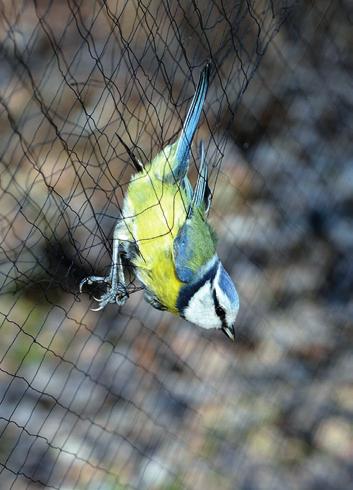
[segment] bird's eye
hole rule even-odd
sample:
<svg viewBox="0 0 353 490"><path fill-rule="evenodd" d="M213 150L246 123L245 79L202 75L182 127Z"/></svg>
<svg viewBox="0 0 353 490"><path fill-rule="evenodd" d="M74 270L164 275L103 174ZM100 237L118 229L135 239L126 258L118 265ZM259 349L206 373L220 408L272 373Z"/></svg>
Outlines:
<svg viewBox="0 0 353 490"><path fill-rule="evenodd" d="M216 314L220 317L224 316L225 315L225 311L224 310L221 306L217 305L215 309L216 310Z"/></svg>

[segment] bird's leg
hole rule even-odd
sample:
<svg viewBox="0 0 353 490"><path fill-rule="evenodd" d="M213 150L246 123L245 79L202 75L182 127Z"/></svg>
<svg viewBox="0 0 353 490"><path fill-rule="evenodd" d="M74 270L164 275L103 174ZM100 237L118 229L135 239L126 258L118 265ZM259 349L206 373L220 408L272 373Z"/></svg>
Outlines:
<svg viewBox="0 0 353 490"><path fill-rule="evenodd" d="M107 291L98 298L93 297L100 305L92 311L98 311L105 307L109 303L116 303L119 305L124 305L128 297L128 293L126 289L124 273L120 254L119 253L119 221L114 228L112 262L109 275L104 277L100 276L90 276L82 280L79 287L80 292L82 292L82 287L86 284L90 286L95 283L105 283L107 287Z"/></svg>
<svg viewBox="0 0 353 490"><path fill-rule="evenodd" d="M128 297L128 295L125 284L125 279L121 256L119 252L119 228L117 223L114 229L113 240L113 246L112 263L109 278L110 278L111 290L113 290L115 295L115 300L117 304L121 305L125 303Z"/></svg>

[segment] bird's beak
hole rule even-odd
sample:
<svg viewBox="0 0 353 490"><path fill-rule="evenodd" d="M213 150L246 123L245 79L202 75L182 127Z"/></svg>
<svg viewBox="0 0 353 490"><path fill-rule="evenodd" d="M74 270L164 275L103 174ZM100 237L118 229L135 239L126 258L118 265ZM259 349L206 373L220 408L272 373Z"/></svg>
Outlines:
<svg viewBox="0 0 353 490"><path fill-rule="evenodd" d="M232 326L230 327L223 327L222 330L228 338L230 338L233 342L235 338L234 331L234 327Z"/></svg>

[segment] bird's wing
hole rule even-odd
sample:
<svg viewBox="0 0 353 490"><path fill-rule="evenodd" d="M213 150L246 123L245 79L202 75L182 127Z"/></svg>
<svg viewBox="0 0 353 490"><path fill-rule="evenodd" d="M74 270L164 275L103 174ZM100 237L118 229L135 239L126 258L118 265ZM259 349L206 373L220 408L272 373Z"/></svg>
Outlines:
<svg viewBox="0 0 353 490"><path fill-rule="evenodd" d="M190 204L188 208L187 214L187 218L190 218L195 209L201 208L203 206L204 213L207 215L211 204L211 199L212 195L208 183L208 169L207 164L205 160L205 154L204 145L201 140L200 147L200 161L199 174Z"/></svg>
<svg viewBox="0 0 353 490"><path fill-rule="evenodd" d="M200 270L215 254L215 241L214 234L210 227L206 221L204 212L200 207L194 211L191 217L187 219L179 231L177 236L174 241L173 247L175 268L178 278L183 282L188 283L193 281Z"/></svg>

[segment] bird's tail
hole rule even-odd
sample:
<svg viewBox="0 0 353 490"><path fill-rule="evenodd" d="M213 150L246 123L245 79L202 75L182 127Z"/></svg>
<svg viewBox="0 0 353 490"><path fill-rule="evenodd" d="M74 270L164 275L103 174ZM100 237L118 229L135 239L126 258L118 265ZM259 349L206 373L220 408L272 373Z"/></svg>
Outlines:
<svg viewBox="0 0 353 490"><path fill-rule="evenodd" d="M173 169L174 178L179 181L187 174L191 144L198 125L209 84L210 64L208 63L204 68L201 74L200 79L185 120L177 145L175 156L175 167Z"/></svg>

